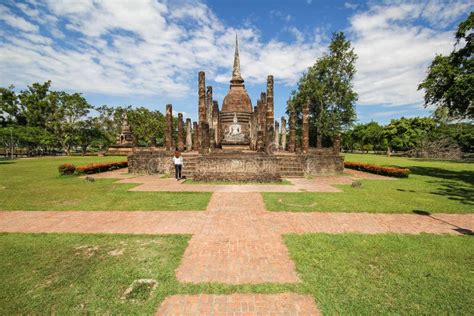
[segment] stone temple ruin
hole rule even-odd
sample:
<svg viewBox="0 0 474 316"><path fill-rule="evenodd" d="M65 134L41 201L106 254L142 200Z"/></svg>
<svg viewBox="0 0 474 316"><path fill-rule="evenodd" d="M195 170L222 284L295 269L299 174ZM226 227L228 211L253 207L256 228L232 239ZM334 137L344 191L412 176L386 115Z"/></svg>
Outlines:
<svg viewBox="0 0 474 316"><path fill-rule="evenodd" d="M127 147L131 152L128 157L130 173L172 173L174 169L171 160L174 150L182 151L184 160L183 175L194 180L209 181L256 181L260 182L277 181L284 177L301 177L308 175L335 174L343 171L343 158L340 154L340 140L335 138L333 148L309 148L309 102L303 108L301 143L296 136L296 113L290 113L288 132L286 119L282 117L280 122L274 120L273 76L268 75L266 92L262 92L254 108L245 87L241 73L238 43L236 38L234 62L229 91L223 100L221 109L213 98L211 85L206 88L205 73L201 71L198 75L198 122L193 122L188 118L184 123L182 113L178 113L177 134L177 143L173 137L173 121L171 104L166 105L166 130L164 148L139 148L133 143L130 128L125 121L120 139L130 140L125 145L117 144L116 148L125 153Z"/></svg>

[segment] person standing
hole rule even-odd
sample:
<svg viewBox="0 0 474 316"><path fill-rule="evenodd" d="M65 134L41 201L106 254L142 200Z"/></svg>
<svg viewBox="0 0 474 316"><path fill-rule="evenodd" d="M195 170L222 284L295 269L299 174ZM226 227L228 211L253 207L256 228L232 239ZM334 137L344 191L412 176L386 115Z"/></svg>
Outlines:
<svg viewBox="0 0 474 316"><path fill-rule="evenodd" d="M183 163L183 157L182 157L180 152L179 151L175 151L175 154L173 158L172 158L175 168L175 177L177 181L181 179L181 174Z"/></svg>

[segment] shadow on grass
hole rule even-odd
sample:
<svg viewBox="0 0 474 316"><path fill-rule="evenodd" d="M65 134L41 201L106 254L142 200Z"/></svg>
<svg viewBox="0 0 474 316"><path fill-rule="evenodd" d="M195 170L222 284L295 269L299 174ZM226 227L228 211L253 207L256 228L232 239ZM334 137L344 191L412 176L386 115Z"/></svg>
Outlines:
<svg viewBox="0 0 474 316"><path fill-rule="evenodd" d="M440 219L431 215L431 213L426 211L420 210L414 210L413 213L423 216L427 216L433 219L447 224L454 227L456 227L452 229L454 230L461 234L470 236L474 236L474 232L472 230L458 226L447 221L442 219Z"/></svg>
<svg viewBox="0 0 474 316"><path fill-rule="evenodd" d="M432 177L433 178L438 178L438 181L430 181L440 186L435 192L432 192L432 194L448 196L449 199L458 201L464 204L473 205L474 207L474 171L468 170L455 171L439 168L427 167L414 166L408 167L413 174Z"/></svg>

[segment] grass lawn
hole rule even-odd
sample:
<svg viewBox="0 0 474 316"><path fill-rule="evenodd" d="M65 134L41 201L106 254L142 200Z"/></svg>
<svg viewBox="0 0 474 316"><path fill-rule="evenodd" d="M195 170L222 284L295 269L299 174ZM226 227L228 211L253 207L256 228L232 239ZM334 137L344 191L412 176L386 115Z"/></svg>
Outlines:
<svg viewBox="0 0 474 316"><path fill-rule="evenodd" d="M474 303L474 265L474 250L472 237L467 236L405 235L361 235L349 234L339 235L311 234L286 236L285 240L303 281L302 290L313 295L321 311L329 315L346 314L360 315L387 314L416 315L445 314L467 315L472 314Z"/></svg>
<svg viewBox="0 0 474 316"><path fill-rule="evenodd" d="M380 156L380 155L346 154L346 161L369 163L388 166L408 167L412 172L407 179L387 180L361 180L362 188L353 188L349 185L337 185L344 193L263 193L264 199L268 209L274 211L315 211L348 212L406 213L411 213L415 211L425 211L435 213L474 213L474 162L455 162Z"/></svg>
<svg viewBox="0 0 474 316"><path fill-rule="evenodd" d="M206 192L177 192L127 192L136 184L116 184L114 179L98 179L94 182L89 182L75 176L60 176L57 169L60 164L66 162L78 165L82 165L95 162L118 161L124 160L124 157L46 157L44 158L22 159L12 161L4 160L0 161L0 210L26 210L30 211L41 210L81 210L86 211L117 210L131 211L138 210L205 210L209 201L211 194Z"/></svg>
<svg viewBox="0 0 474 316"><path fill-rule="evenodd" d="M474 303L474 292L472 285L474 281L472 237L424 235L331 235L321 234L284 236L303 283L291 284L232 285L212 284L179 284L174 275L190 236L46 234L0 234L0 315L19 314L153 314L166 296L176 294L218 293L222 294L239 293L270 293L293 292L312 295L323 312L327 314L470 314ZM156 289L150 294L145 286L136 288L128 298L122 299L124 292L136 279L153 279L157 281Z"/></svg>

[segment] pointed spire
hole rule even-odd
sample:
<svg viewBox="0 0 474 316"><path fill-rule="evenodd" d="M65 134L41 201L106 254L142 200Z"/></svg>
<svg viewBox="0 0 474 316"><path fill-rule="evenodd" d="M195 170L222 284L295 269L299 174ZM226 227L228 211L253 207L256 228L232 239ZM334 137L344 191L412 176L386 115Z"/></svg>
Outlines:
<svg viewBox="0 0 474 316"><path fill-rule="evenodd" d="M241 78L240 67L240 61L238 43L238 38L236 33L236 40L235 49L234 62L231 82L233 84L242 84L244 81L242 77Z"/></svg>

